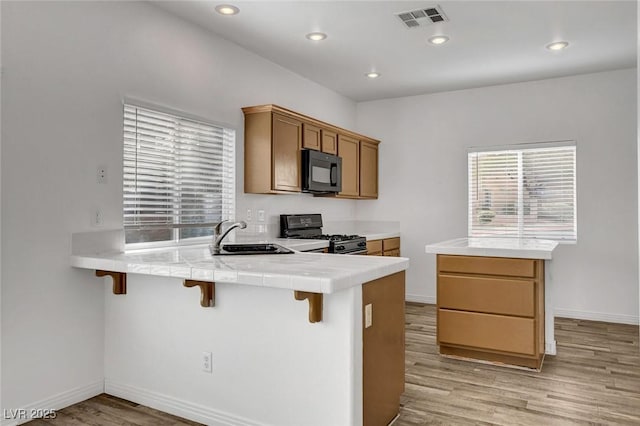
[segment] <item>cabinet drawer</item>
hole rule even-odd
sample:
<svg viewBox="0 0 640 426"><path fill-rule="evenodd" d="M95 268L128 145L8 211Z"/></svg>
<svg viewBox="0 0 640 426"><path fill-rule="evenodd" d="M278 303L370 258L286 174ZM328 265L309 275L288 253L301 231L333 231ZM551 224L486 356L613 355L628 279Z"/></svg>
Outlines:
<svg viewBox="0 0 640 426"><path fill-rule="evenodd" d="M382 240L370 240L366 242L367 246L367 250L368 254L378 253L381 254L382 252Z"/></svg>
<svg viewBox="0 0 640 426"><path fill-rule="evenodd" d="M501 275L505 276L524 277L535 277L535 260L531 259L523 259L490 257L467 256L438 255L438 272L453 272L473 274Z"/></svg>
<svg viewBox="0 0 640 426"><path fill-rule="evenodd" d="M535 355L535 321L531 318L512 317L489 314L455 311L444 309L438 309L438 343L464 346L468 347L530 355Z"/></svg>
<svg viewBox="0 0 640 426"><path fill-rule="evenodd" d="M393 250L401 248L400 247L400 238L396 237L396 238L383 239L383 251Z"/></svg>
<svg viewBox="0 0 640 426"><path fill-rule="evenodd" d="M533 317L535 312L535 284L534 280L492 278L486 277L439 274L437 285L437 303L440 308L446 308L489 313L524 316Z"/></svg>

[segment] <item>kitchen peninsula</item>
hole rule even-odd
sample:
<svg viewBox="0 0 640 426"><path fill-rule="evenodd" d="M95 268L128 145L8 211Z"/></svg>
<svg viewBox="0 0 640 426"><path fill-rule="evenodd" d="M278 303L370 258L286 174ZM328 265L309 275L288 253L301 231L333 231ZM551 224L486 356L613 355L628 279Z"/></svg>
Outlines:
<svg viewBox="0 0 640 426"><path fill-rule="evenodd" d="M459 357L496 363L540 369L545 353L555 354L555 348L552 287L545 263L551 260L551 256L558 243L554 241L511 238L459 238L425 246L425 252L437 254L437 341L442 355Z"/></svg>
<svg viewBox="0 0 640 426"><path fill-rule="evenodd" d="M316 253L269 255L211 256L207 245L133 252L108 252L75 243L71 260L72 266L114 276L114 286L105 288L105 392L208 424L232 424L255 425L386 425L398 413L400 396L404 387L404 271L408 266L408 259L395 257L351 256ZM205 353L211 356L211 371L207 372L202 360ZM125 285L116 286L117 279L125 279Z"/></svg>

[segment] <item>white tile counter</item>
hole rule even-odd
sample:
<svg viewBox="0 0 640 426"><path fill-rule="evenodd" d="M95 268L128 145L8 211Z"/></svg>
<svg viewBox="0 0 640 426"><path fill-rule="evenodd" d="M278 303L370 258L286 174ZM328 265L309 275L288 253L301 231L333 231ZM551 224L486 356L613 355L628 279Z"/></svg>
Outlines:
<svg viewBox="0 0 640 426"><path fill-rule="evenodd" d="M88 254L75 254L71 256L71 266L81 268L150 275L278 288L282 288L319 293L332 293L408 269L409 260L405 258L309 253L258 255L239 255L211 256L208 245L144 250L120 253ZM288 246L295 247L295 243Z"/></svg>
<svg viewBox="0 0 640 426"><path fill-rule="evenodd" d="M555 241L536 239L502 238L481 238L471 237L469 238L459 238L431 244L425 245L425 252L435 254L463 255L476 256L541 259L550 260L552 257L552 253L559 243Z"/></svg>

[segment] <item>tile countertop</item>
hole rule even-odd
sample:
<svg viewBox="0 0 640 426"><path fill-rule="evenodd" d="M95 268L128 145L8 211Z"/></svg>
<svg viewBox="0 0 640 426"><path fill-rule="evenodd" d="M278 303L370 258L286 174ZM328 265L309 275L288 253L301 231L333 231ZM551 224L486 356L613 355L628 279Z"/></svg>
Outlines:
<svg viewBox="0 0 640 426"><path fill-rule="evenodd" d="M405 258L314 253L302 253L275 255L251 255L211 256L208 245L193 246L92 254L76 253L71 256L71 266L80 268L181 278L197 280L280 288L320 293L332 293L408 269L409 260ZM289 247L297 250L295 241Z"/></svg>
<svg viewBox="0 0 640 426"><path fill-rule="evenodd" d="M558 244L556 241L536 239L502 238L482 238L471 237L467 238L459 238L426 245L425 250L426 253L457 255L520 258L539 259L551 260L552 253Z"/></svg>

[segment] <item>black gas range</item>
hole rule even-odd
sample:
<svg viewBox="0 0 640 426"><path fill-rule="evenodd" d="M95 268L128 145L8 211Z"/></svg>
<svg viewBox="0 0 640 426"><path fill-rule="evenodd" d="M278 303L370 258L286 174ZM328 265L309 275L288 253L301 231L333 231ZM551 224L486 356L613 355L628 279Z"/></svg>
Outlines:
<svg viewBox="0 0 640 426"><path fill-rule="evenodd" d="M281 238L310 239L329 240L329 253L342 254L367 254L366 238L358 235L330 235L322 234L322 218L320 214L298 214L294 215L280 215L280 222Z"/></svg>

